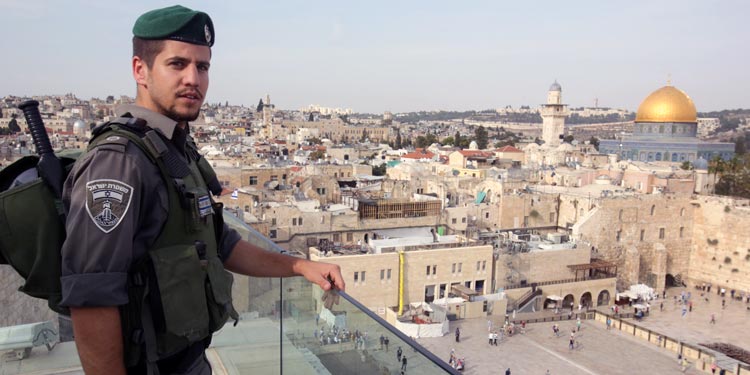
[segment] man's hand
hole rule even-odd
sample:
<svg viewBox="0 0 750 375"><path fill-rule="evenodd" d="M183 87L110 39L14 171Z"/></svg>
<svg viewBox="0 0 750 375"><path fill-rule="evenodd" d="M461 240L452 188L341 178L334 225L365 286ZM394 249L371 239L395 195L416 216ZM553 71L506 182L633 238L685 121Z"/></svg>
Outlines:
<svg viewBox="0 0 750 375"><path fill-rule="evenodd" d="M345 283L339 266L334 264L333 264L303 260L295 264L295 273L304 277L311 282L318 285L325 291L329 291L333 289L344 291L345 289Z"/></svg>

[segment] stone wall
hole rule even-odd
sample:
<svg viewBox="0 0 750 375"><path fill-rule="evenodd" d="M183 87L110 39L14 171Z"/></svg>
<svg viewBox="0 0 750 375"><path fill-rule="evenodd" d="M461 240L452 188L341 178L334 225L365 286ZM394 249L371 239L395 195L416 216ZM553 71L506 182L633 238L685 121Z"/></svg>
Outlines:
<svg viewBox="0 0 750 375"><path fill-rule="evenodd" d="M724 287L728 290L735 289L741 291L750 292L750 205L747 200L733 200L728 198L708 197L700 197L693 201L694 213L693 248L690 258L690 266L688 274L688 282L692 284L710 283L715 287Z"/></svg>
<svg viewBox="0 0 750 375"><path fill-rule="evenodd" d="M10 326L52 320L56 326L58 314L49 309L46 300L39 299L31 297L17 290L23 284L23 280L9 265L2 265L0 268L0 327Z"/></svg>
<svg viewBox="0 0 750 375"><path fill-rule="evenodd" d="M693 241L693 207L690 203L690 195L656 194L606 198L599 199L597 208L577 222L573 228L573 237L593 248L593 256L615 262L619 267L619 286L624 288L633 283L644 283L654 286L659 285L655 277L661 274L669 274L679 279L687 276L689 262ZM663 245L666 250L666 267L657 262L661 269L654 268L656 258L660 256L656 243ZM627 256L628 252L634 255L637 259Z"/></svg>
<svg viewBox="0 0 750 375"><path fill-rule="evenodd" d="M590 263L590 252L586 247L566 250L551 250L535 251L513 255L504 252L497 258L495 273L498 287L504 287L508 285L517 284L526 279L527 284L570 279L576 276L566 265Z"/></svg>

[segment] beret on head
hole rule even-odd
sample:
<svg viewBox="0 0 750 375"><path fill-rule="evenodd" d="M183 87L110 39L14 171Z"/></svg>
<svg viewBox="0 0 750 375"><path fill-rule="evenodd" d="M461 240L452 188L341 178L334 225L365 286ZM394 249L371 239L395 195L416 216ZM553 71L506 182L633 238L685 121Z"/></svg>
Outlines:
<svg viewBox="0 0 750 375"><path fill-rule="evenodd" d="M149 40L174 40L194 44L212 47L215 41L213 24L210 17L206 13L189 9L179 5L169 7L150 11L140 16L136 21L133 27L133 36Z"/></svg>

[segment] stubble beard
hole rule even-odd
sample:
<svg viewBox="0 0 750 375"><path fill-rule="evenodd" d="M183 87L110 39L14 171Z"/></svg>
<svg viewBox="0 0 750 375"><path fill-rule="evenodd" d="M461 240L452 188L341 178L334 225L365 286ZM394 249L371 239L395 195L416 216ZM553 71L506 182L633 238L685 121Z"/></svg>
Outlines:
<svg viewBox="0 0 750 375"><path fill-rule="evenodd" d="M200 113L200 107L193 112L182 113L177 111L174 107L165 110L164 115L177 122L190 122L195 121L198 117Z"/></svg>

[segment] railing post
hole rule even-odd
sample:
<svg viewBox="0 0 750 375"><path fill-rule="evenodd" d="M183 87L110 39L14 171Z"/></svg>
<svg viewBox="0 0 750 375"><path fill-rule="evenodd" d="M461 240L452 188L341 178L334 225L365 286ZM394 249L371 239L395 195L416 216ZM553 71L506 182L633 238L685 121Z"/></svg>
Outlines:
<svg viewBox="0 0 750 375"><path fill-rule="evenodd" d="M280 375L283 375L283 341L284 343L283 337L284 333L283 322L283 312L284 308L283 303L283 278L279 278L279 367Z"/></svg>

